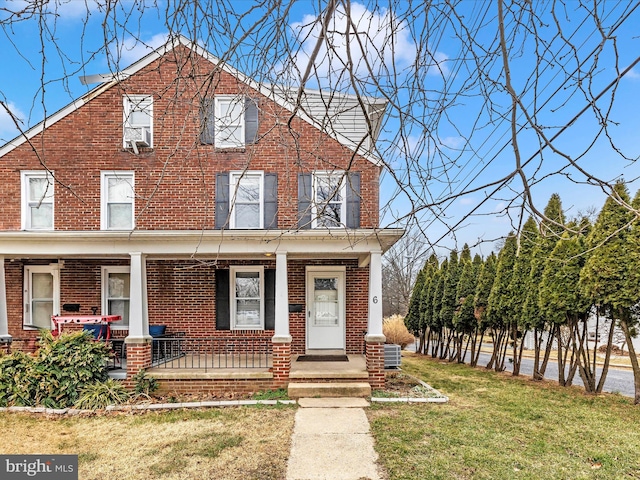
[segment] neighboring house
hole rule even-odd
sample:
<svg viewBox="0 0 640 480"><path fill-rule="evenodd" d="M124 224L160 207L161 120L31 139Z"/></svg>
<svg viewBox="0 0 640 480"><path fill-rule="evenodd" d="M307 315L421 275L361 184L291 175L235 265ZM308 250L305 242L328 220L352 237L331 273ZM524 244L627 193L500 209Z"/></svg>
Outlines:
<svg viewBox="0 0 640 480"><path fill-rule="evenodd" d="M178 391L270 388L288 385L293 355L324 352L366 356L369 383L375 388L383 383L381 255L404 233L400 230L379 228L379 188L381 165L373 150L386 102L365 97L365 109L354 96L305 90L296 109L297 91L258 84L180 36L102 83L0 149L0 338L34 339L41 329L52 329L51 316L77 310L79 314L122 314L123 320L112 327L126 345L127 379L143 368L160 366L161 349L176 346L150 340L149 325L167 325L167 337L179 333L179 356L191 361L161 378L169 388ZM196 364L211 355L227 358L242 353L244 373L222 371L228 364ZM251 355L265 354L266 363L254 364Z"/></svg>

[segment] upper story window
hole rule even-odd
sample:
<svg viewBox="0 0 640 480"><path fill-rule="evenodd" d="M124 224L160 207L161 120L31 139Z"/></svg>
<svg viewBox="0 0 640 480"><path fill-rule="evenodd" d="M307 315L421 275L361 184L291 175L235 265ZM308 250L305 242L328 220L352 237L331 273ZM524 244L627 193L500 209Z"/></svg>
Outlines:
<svg viewBox="0 0 640 480"><path fill-rule="evenodd" d="M101 229L110 230L130 230L134 228L134 214L135 210L134 199L134 172L101 172Z"/></svg>
<svg viewBox="0 0 640 480"><path fill-rule="evenodd" d="M46 171L26 171L21 173L22 191L22 228L26 230L52 230L54 226L54 182L52 174Z"/></svg>
<svg viewBox="0 0 640 480"><path fill-rule="evenodd" d="M244 96L218 95L204 100L201 109L201 132L200 139L202 144L214 144L216 148L243 148L248 144L255 143L257 135L258 121L258 108L255 100Z"/></svg>
<svg viewBox="0 0 640 480"><path fill-rule="evenodd" d="M345 224L346 212L346 197L345 172L315 172L313 175L313 195L312 210L313 228L334 228L343 226Z"/></svg>
<svg viewBox="0 0 640 480"><path fill-rule="evenodd" d="M231 203L230 228L235 229L263 229L263 210L264 206L263 201L263 172L230 172L230 180L229 184L230 190L229 196Z"/></svg>
<svg viewBox="0 0 640 480"><path fill-rule="evenodd" d="M124 119L123 148L131 148L137 152L137 147L153 147L153 98L150 96L136 96L125 96L123 100L124 102Z"/></svg>

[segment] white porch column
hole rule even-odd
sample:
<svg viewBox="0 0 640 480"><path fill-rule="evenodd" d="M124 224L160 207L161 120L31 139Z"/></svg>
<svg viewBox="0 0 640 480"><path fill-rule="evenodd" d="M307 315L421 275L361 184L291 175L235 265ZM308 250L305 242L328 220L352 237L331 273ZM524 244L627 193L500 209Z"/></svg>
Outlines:
<svg viewBox="0 0 640 480"><path fill-rule="evenodd" d="M275 343L288 343L292 341L289 328L288 286L287 269L287 252L278 252L276 255L276 275L275 298L275 327L274 336L272 340Z"/></svg>
<svg viewBox="0 0 640 480"><path fill-rule="evenodd" d="M9 342L12 338L8 330L8 315L7 311L6 288L4 257L0 255L0 344Z"/></svg>
<svg viewBox="0 0 640 480"><path fill-rule="evenodd" d="M143 343L152 339L149 334L148 311L147 286L146 269L146 256L139 252L133 252L129 254L131 258L130 265L130 305L129 328L128 343Z"/></svg>
<svg viewBox="0 0 640 480"><path fill-rule="evenodd" d="M368 314L368 327L366 341L373 342L384 342L385 338L383 334L382 324L383 319L382 308L382 263L381 261L382 251L374 251L370 253L369 276L369 291Z"/></svg>

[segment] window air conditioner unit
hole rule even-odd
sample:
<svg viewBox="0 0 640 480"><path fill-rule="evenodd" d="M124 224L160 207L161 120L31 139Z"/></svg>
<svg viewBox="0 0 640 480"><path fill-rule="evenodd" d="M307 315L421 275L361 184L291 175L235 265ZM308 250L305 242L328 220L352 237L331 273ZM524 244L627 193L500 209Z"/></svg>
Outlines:
<svg viewBox="0 0 640 480"><path fill-rule="evenodd" d="M146 147L150 147L151 143L151 133L149 128L145 127L127 127L125 130L125 141L134 144L138 146Z"/></svg>

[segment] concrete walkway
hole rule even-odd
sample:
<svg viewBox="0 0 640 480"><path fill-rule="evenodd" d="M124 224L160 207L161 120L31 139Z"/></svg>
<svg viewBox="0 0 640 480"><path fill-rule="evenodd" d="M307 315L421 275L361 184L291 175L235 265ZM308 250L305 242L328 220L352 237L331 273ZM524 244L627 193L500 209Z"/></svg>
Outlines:
<svg viewBox="0 0 640 480"><path fill-rule="evenodd" d="M288 463L287 480L382 480L376 464L377 459L367 417L362 409L370 404L365 400L357 398L304 398L299 400L299 408L296 414L291 451Z"/></svg>

